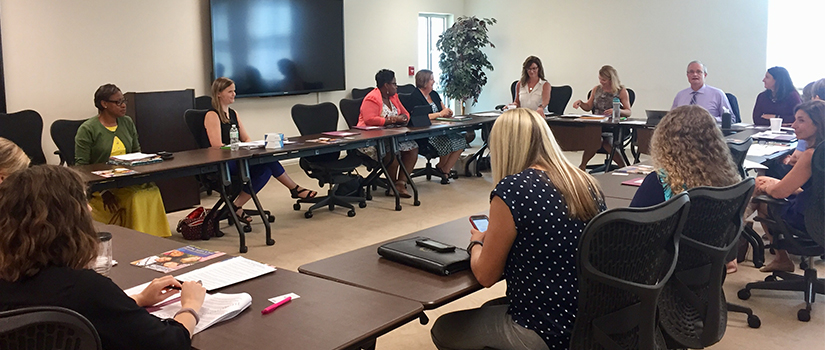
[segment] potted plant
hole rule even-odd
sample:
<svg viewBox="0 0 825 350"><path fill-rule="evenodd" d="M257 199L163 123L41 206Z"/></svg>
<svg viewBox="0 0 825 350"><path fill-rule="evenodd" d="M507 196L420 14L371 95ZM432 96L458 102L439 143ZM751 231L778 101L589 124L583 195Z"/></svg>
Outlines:
<svg viewBox="0 0 825 350"><path fill-rule="evenodd" d="M479 19L473 16L471 17L459 17L452 26L443 33L437 42L437 48L441 51L439 65L442 71L440 81L444 89L444 93L447 98L458 100L461 104L461 114L464 114L465 102L472 98L473 106L478 102L478 98L487 79L483 69L494 69L487 56L481 49L488 46L495 48L494 44L489 40L487 27L497 22L494 18Z"/></svg>

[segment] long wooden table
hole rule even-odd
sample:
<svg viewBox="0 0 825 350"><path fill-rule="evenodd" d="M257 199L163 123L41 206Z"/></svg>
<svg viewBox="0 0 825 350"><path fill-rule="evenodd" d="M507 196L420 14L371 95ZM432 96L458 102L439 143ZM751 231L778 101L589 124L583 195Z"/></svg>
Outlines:
<svg viewBox="0 0 825 350"><path fill-rule="evenodd" d="M265 348L272 349L348 349L367 344L374 344L375 338L419 317L423 309L421 304L400 298L300 274L278 268L276 272L218 290L222 293L249 293L254 301L250 307L234 318L213 326L194 336L192 344L194 348L201 349ZM152 236L117 226L97 225L98 230L112 232L113 255L119 264L111 269L110 278L124 290L146 282L163 275L155 271L130 265L129 262L181 247L181 243ZM270 305L269 298L288 293L297 293L300 297L270 314L262 315L259 311ZM232 257L228 255L175 271L176 275Z"/></svg>

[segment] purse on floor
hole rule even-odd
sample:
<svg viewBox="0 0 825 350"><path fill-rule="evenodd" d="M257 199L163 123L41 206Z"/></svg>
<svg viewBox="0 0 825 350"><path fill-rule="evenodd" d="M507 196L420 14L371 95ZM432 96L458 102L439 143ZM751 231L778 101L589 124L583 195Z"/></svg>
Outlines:
<svg viewBox="0 0 825 350"><path fill-rule="evenodd" d="M205 209L202 207L198 207L184 218L180 220L176 228L177 232L181 233L184 238L188 240L208 240L209 238L217 236L218 225L218 221L209 209Z"/></svg>
<svg viewBox="0 0 825 350"><path fill-rule="evenodd" d="M439 252L433 249L417 245L416 241L426 239L426 237L416 237L387 243L378 247L378 254L387 259L433 273L446 276L470 268L470 256L465 249L457 248L449 252Z"/></svg>

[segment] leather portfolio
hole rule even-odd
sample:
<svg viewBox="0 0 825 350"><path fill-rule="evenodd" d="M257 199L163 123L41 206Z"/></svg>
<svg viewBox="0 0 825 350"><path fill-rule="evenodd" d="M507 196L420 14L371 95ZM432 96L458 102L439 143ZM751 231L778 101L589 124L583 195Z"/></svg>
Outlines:
<svg viewBox="0 0 825 350"><path fill-rule="evenodd" d="M378 247L377 251L379 255L387 259L427 271L433 273L445 276L470 268L470 257L465 249L457 248L453 251L449 252L437 252L436 250L416 245L416 241L422 239L426 239L426 237L416 237L387 243Z"/></svg>

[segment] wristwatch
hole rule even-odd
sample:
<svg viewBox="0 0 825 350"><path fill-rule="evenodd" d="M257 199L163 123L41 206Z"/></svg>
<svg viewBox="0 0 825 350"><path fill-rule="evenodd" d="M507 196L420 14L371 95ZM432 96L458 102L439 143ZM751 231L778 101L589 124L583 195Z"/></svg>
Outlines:
<svg viewBox="0 0 825 350"><path fill-rule="evenodd" d="M476 245L483 246L483 242L481 241L476 240L472 240L467 247L466 250L469 253L471 253L472 248Z"/></svg>

